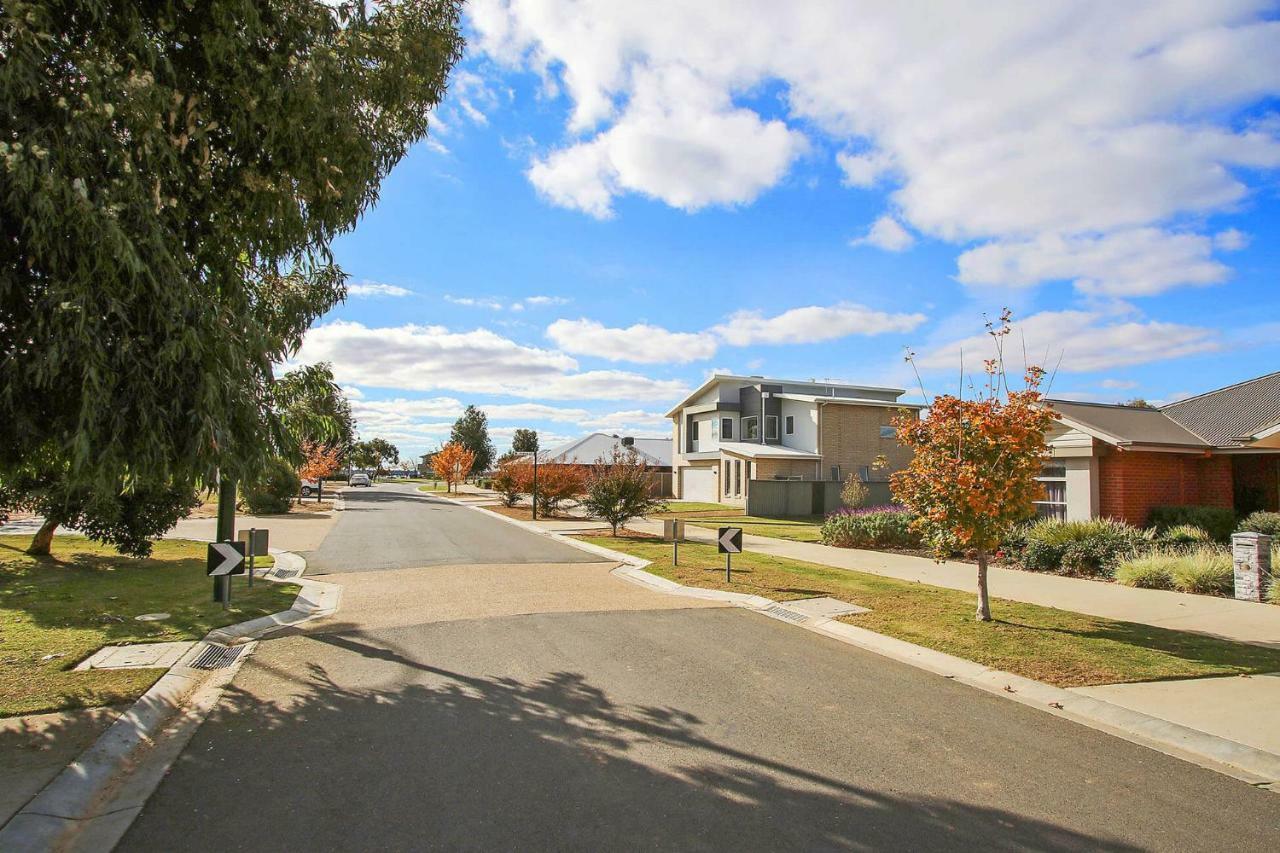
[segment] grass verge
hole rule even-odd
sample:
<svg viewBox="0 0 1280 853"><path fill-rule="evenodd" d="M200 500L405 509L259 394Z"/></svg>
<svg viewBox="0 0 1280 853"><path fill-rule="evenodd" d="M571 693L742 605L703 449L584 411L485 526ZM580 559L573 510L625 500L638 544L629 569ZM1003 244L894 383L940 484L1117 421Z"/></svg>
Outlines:
<svg viewBox="0 0 1280 853"><path fill-rule="evenodd" d="M713 515L719 517L738 515L743 516L744 510L740 507L721 503L689 501L683 502L673 501L666 504L667 511L654 514L654 517L671 518L684 518L699 515Z"/></svg>
<svg viewBox="0 0 1280 853"><path fill-rule="evenodd" d="M417 487L417 490L421 492L447 492L448 488L447 484L443 482L425 482Z"/></svg>
<svg viewBox="0 0 1280 853"><path fill-rule="evenodd" d="M287 609L298 592L298 586L260 581L249 591L246 577L233 577L232 607L227 611L211 600L211 583L205 574L206 544L180 540L157 542L151 559L137 560L120 556L108 547L74 536L56 536L51 558L34 558L23 553L30 537L0 536L0 717L133 701L163 674L161 669L72 671L77 663L105 645L199 639L211 629ZM135 621L139 614L169 612L169 618L152 622ZM269 567L272 558L258 558L257 567Z"/></svg>
<svg viewBox="0 0 1280 853"><path fill-rule="evenodd" d="M669 545L656 538L582 537L586 541L653 561L646 570L684 585L761 595L778 601L826 595L871 609L868 613L842 617L844 622L1060 687L1280 671L1280 651L1209 637L992 598L993 622L984 624L973 620L974 594L754 553L741 553L733 558L733 584L724 582L724 559L712 545L686 543L680 547L681 565L671 566Z"/></svg>
<svg viewBox="0 0 1280 853"><path fill-rule="evenodd" d="M713 518L703 517L686 517L686 523L696 526L713 529L723 526L731 526L742 527L744 534L777 538L803 542L821 542L822 517L808 518L772 518L749 516L722 516Z"/></svg>

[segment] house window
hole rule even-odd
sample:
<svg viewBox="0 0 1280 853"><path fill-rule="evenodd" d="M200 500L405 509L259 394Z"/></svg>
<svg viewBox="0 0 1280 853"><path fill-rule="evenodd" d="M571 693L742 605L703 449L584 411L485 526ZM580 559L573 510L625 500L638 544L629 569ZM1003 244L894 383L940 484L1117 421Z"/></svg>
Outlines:
<svg viewBox="0 0 1280 853"><path fill-rule="evenodd" d="M742 426L742 438L746 441L759 441L759 431L758 418L754 416L742 418L741 424Z"/></svg>
<svg viewBox="0 0 1280 853"><path fill-rule="evenodd" d="M734 475L735 483L735 496L740 496L742 492L742 464L741 460L735 460L734 463L735 471Z"/></svg>
<svg viewBox="0 0 1280 853"><path fill-rule="evenodd" d="M692 441L699 441L699 421L694 420L691 424L690 437Z"/></svg>
<svg viewBox="0 0 1280 853"><path fill-rule="evenodd" d="M1037 480L1043 484L1045 492L1043 499L1034 502L1038 517L1065 520L1067 516L1066 505L1066 470L1064 466L1044 466Z"/></svg>
<svg viewBox="0 0 1280 853"><path fill-rule="evenodd" d="M732 440L733 436L733 420L730 418L723 418L720 420L721 426L721 435L724 440Z"/></svg>
<svg viewBox="0 0 1280 853"><path fill-rule="evenodd" d="M879 429L879 434L881 439L892 439L896 438L896 429L891 425L881 425Z"/></svg>
<svg viewBox="0 0 1280 853"><path fill-rule="evenodd" d="M722 470L723 488L723 495L728 498L731 494L731 473L732 467L730 462L726 460Z"/></svg>
<svg viewBox="0 0 1280 853"><path fill-rule="evenodd" d="M841 473L841 467L837 465L830 467L831 479L833 481L839 482L842 480Z"/></svg>
<svg viewBox="0 0 1280 853"><path fill-rule="evenodd" d="M713 439L717 436L718 422L715 418L710 421L711 435Z"/></svg>
<svg viewBox="0 0 1280 853"><path fill-rule="evenodd" d="M785 434L790 435L794 435L794 416L786 416L784 420L784 426Z"/></svg>
<svg viewBox="0 0 1280 853"><path fill-rule="evenodd" d="M766 417L766 440L777 440L778 436L778 417L776 416L770 415Z"/></svg>

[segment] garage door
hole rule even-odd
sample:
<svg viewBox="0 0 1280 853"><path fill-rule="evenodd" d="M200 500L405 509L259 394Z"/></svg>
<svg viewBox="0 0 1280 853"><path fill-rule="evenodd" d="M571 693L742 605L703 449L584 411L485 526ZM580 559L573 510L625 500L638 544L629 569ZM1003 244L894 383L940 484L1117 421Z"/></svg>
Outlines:
<svg viewBox="0 0 1280 853"><path fill-rule="evenodd" d="M709 468L686 468L681 470L681 498L685 500L715 502L717 498L717 479L715 471Z"/></svg>

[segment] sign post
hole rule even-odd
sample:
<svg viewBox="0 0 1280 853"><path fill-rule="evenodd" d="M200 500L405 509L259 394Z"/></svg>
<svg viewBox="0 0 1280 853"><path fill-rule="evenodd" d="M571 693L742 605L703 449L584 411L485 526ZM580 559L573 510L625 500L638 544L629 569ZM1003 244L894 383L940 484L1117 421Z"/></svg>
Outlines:
<svg viewBox="0 0 1280 853"><path fill-rule="evenodd" d="M678 564L678 543L684 539L684 535L685 521L676 519L668 519L664 521L664 538L672 542L673 549L672 560L673 566Z"/></svg>
<svg viewBox="0 0 1280 853"><path fill-rule="evenodd" d="M237 574L244 574L245 542L216 542L208 544L206 574L214 579L214 600L222 603L225 610L230 606L230 576Z"/></svg>
<svg viewBox="0 0 1280 853"><path fill-rule="evenodd" d="M726 582L731 584L731 556L735 553L742 553L742 528L736 527L719 527L717 543L719 552L726 554Z"/></svg>
<svg viewBox="0 0 1280 853"><path fill-rule="evenodd" d="M239 538L245 547L245 552L249 558L248 567L248 585L252 589L254 579L255 557L269 554L268 541L269 531L265 529L250 528L249 530L242 531Z"/></svg>

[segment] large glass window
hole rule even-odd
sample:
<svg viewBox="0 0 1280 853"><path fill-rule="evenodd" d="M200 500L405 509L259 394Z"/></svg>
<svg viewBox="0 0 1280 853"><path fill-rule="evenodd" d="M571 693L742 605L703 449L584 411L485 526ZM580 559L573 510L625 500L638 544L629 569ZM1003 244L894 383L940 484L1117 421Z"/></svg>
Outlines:
<svg viewBox="0 0 1280 853"><path fill-rule="evenodd" d="M794 435L794 416L785 416L784 425L785 434L790 435Z"/></svg>
<svg viewBox="0 0 1280 853"><path fill-rule="evenodd" d="M1044 466L1037 480L1044 486L1044 495L1042 499L1034 502L1038 517L1066 520L1067 513L1066 500L1066 471L1064 466Z"/></svg>
<svg viewBox="0 0 1280 853"><path fill-rule="evenodd" d="M721 437L725 440L733 440L733 422L732 418L721 418Z"/></svg>
<svg viewBox="0 0 1280 853"><path fill-rule="evenodd" d="M774 415L766 416L766 440L776 440L778 437L778 417Z"/></svg>
<svg viewBox="0 0 1280 853"><path fill-rule="evenodd" d="M759 441L759 429L758 418L754 416L742 418L741 423L743 440L748 441Z"/></svg>

